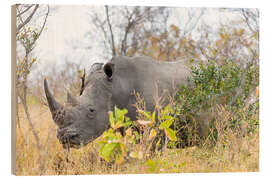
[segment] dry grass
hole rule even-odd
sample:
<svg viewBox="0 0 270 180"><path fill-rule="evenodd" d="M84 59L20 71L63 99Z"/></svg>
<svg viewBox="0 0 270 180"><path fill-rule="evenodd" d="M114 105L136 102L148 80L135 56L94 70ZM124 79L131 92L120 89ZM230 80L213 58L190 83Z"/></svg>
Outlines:
<svg viewBox="0 0 270 180"><path fill-rule="evenodd" d="M41 151L36 147L34 137L29 128L22 106L19 106L20 128L17 124L16 157L16 175L46 175L69 174L123 174L130 173L134 174L141 173L169 173L192 172L236 172L259 171L259 132L248 136L242 137L235 133L231 132L218 132L223 135L219 138L214 147L204 146L181 149L166 149L161 152L154 153L148 157L140 160L130 158L121 165L109 164L99 157L98 148L98 144L94 142L81 149L75 150L73 149L69 152L65 151L61 146L56 138L56 127L51 118L51 115L47 107L36 104L29 107L31 116L42 145ZM221 109L218 117L225 117L226 110ZM217 127L224 123L216 124Z"/></svg>

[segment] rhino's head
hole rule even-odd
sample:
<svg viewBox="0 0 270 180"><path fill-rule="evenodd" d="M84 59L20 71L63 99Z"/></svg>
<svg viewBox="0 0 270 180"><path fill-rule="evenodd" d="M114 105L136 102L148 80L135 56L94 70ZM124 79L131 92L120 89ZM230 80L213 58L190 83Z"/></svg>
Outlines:
<svg viewBox="0 0 270 180"><path fill-rule="evenodd" d="M109 125L108 112L111 106L110 100L111 98L112 80L113 64L108 63L102 67L98 70L91 73L88 77L86 86L82 95L78 97L73 97L67 92L67 101L66 105L62 105L56 101L49 89L46 78L44 81L44 87L46 96L53 120L57 124L58 128L57 133L57 137L64 148L78 148L87 144L92 141L103 133Z"/></svg>

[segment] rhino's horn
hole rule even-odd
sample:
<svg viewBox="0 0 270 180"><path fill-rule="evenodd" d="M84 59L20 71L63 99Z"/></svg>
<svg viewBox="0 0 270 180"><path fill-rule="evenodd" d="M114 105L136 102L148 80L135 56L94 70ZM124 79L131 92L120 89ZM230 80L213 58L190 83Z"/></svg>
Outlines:
<svg viewBox="0 0 270 180"><path fill-rule="evenodd" d="M44 79L44 88L46 96L50 110L53 115L58 109L62 108L62 105L57 102L50 91L48 87L47 81L48 80Z"/></svg>
<svg viewBox="0 0 270 180"><path fill-rule="evenodd" d="M73 106L80 104L79 103L77 99L75 98L77 97L73 97L68 91L67 93L67 102Z"/></svg>

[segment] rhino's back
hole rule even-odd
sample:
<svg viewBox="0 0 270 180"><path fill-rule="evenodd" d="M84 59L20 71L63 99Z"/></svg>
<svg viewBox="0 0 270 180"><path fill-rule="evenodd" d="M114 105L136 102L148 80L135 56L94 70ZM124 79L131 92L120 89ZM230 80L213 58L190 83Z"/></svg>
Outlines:
<svg viewBox="0 0 270 180"><path fill-rule="evenodd" d="M166 81L176 80L177 81L186 79L186 77L190 75L189 68L187 67L188 63L189 65L188 60L180 60L172 62L166 62L153 60L152 58L148 57L136 57L132 58L126 57L115 57L110 61L114 62L116 70L116 73L120 73L119 75L123 76L124 75L128 77L129 79L133 79L139 82L150 80L149 81L157 80Z"/></svg>
<svg viewBox="0 0 270 180"><path fill-rule="evenodd" d="M166 96L179 88L182 84L186 84L187 78L190 74L190 73L186 65L187 61L182 60L174 62L160 62L152 59L148 57L137 57L133 58L123 57L116 57L111 60L115 65L115 73L113 79L113 98L114 104L122 108L128 108L129 111L132 111L130 116L135 116L135 111L134 104L136 100L134 96L133 92L139 92L144 98L146 104L147 110L152 111L154 107L157 97Z"/></svg>
<svg viewBox="0 0 270 180"><path fill-rule="evenodd" d="M154 92L159 92L158 96L162 95L163 92L167 91L171 93L175 90L179 88L180 86L181 85L186 83L186 80L190 73L189 72L188 68L186 66L184 61L168 62L161 62L153 60L139 58L134 60L135 65L136 69L136 75L137 77L135 86L139 88L144 94L145 96L149 96L148 98L152 97Z"/></svg>

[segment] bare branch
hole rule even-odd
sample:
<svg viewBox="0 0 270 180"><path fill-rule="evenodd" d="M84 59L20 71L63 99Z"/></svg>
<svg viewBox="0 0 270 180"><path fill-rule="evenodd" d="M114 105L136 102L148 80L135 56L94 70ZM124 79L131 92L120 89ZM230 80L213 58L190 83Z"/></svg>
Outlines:
<svg viewBox="0 0 270 180"><path fill-rule="evenodd" d="M186 23L184 30L184 35L188 34L187 33L192 31L197 25L199 21L204 14L205 13L205 9L203 8L202 8L199 15L197 16L195 15L195 11L192 9L188 11L188 15L189 19Z"/></svg>
<svg viewBox="0 0 270 180"><path fill-rule="evenodd" d="M19 19L22 24L23 22L22 17L20 16L18 16ZM20 14L21 14L19 9L17 4L16 8L19 13ZM26 32L26 29L24 25L23 27L25 32ZM17 33L18 35L19 30Z"/></svg>
<svg viewBox="0 0 270 180"><path fill-rule="evenodd" d="M47 19L49 14L50 8L48 4L47 8L48 7L45 19L41 29L38 35L38 38L40 36L44 28L47 21Z"/></svg>
<svg viewBox="0 0 270 180"><path fill-rule="evenodd" d="M128 22L127 26L125 28L124 37L121 44L121 54L126 55L127 45L127 38L129 33L132 28L133 27L137 24L138 24L142 17L141 15L137 15L137 18L133 18L134 15L138 14L138 9L136 6L135 8L130 14L127 8L126 11L127 14L126 17Z"/></svg>
<svg viewBox="0 0 270 180"><path fill-rule="evenodd" d="M50 10L49 5L47 6L48 8L44 21L42 26L35 40L32 42L30 47L32 47L30 51L32 51L32 49L35 48L31 45L35 44L35 43L39 38L41 34L42 33L44 28L47 21L47 20L49 13Z"/></svg>
<svg viewBox="0 0 270 180"><path fill-rule="evenodd" d="M34 6L35 5L31 5L29 6L26 8L24 8L26 9L21 12L19 12L20 13L15 16L17 17L21 17L21 15L28 11L30 8ZM18 6L17 7L18 12L19 11Z"/></svg>
<svg viewBox="0 0 270 180"><path fill-rule="evenodd" d="M124 37L122 41L121 48L121 54L122 52L125 56L126 55L126 51L127 37L130 30L134 23L135 22L131 22L130 20L128 20L128 24L125 29Z"/></svg>
<svg viewBox="0 0 270 180"><path fill-rule="evenodd" d="M249 28L253 33L258 32L258 22L259 12L257 9L255 13L249 10L245 9L241 9L241 11L246 23ZM253 22L253 26L252 24Z"/></svg>
<svg viewBox="0 0 270 180"><path fill-rule="evenodd" d="M93 24L94 23L97 28L100 28L103 33L104 37L105 40L103 41L105 49L109 49L107 45L107 39L109 39L106 31L104 25L105 27L106 21L106 20L104 21L100 20L97 14L93 14L95 15L92 17Z"/></svg>
<svg viewBox="0 0 270 180"><path fill-rule="evenodd" d="M108 6L105 6L106 11L107 23L108 24L111 36L111 47L113 56L116 56L116 52L114 40L114 35L112 31L112 27L110 21L108 11Z"/></svg>
<svg viewBox="0 0 270 180"><path fill-rule="evenodd" d="M33 16L36 12L39 6L38 4L36 5L35 6L35 7L31 14L30 14L24 22L19 25L18 24L17 31L16 30L17 34L23 26L24 27L27 23L29 23Z"/></svg>

